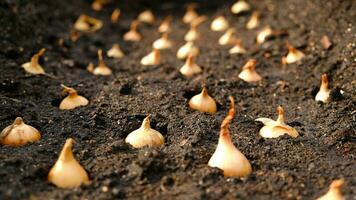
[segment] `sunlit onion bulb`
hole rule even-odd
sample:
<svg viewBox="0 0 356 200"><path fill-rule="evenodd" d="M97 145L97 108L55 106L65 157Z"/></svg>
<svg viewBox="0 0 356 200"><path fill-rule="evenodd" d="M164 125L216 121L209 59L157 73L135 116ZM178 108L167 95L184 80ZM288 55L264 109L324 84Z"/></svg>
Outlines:
<svg viewBox="0 0 356 200"><path fill-rule="evenodd" d="M229 26L229 22L227 21L225 17L221 16L219 16L213 20L211 24L211 30L216 31L222 31L226 30Z"/></svg>
<svg viewBox="0 0 356 200"><path fill-rule="evenodd" d="M255 68L256 64L256 60L254 59L250 59L243 67L242 72L237 76L241 79L245 81L250 83L251 82L257 82L262 80L262 77L256 72Z"/></svg>
<svg viewBox="0 0 356 200"><path fill-rule="evenodd" d="M79 30L77 31L88 32L94 32L102 28L103 24L104 23L100 20L92 17L90 17L86 15L80 15L78 19L77 20L74 25L74 29Z"/></svg>
<svg viewBox="0 0 356 200"><path fill-rule="evenodd" d="M130 30L126 33L124 34L123 38L125 41L138 42L142 40L142 38L141 34L137 31L137 28L139 24L140 23L136 20L135 20L131 23Z"/></svg>
<svg viewBox="0 0 356 200"><path fill-rule="evenodd" d="M232 44L236 42L235 32L234 28L229 28L219 39L219 41L218 41L220 45L227 45Z"/></svg>
<svg viewBox="0 0 356 200"><path fill-rule="evenodd" d="M66 142L60 154L58 159L55 164L51 169L48 175L48 181L60 188L72 188L80 186L81 184L89 182L89 178L87 173L85 170L78 162L74 157L72 150L72 146L75 141L69 137Z"/></svg>
<svg viewBox="0 0 356 200"><path fill-rule="evenodd" d="M318 198L317 200L345 200L345 199L341 191L341 189L344 183L344 180L342 179L337 179L339 180L335 180L330 184L328 192L324 195Z"/></svg>
<svg viewBox="0 0 356 200"><path fill-rule="evenodd" d="M269 118L259 118L254 121L259 121L263 123L264 127L259 131L260 135L265 138L276 138L285 134L287 134L292 137L295 138L299 136L299 134L296 129L284 123L284 110L280 105L277 109L278 113L278 118L276 121Z"/></svg>
<svg viewBox="0 0 356 200"><path fill-rule="evenodd" d="M168 36L168 32L166 32L162 34L162 37L153 42L153 48L161 50L168 49L169 49L173 46L172 42L169 38Z"/></svg>
<svg viewBox="0 0 356 200"><path fill-rule="evenodd" d="M190 77L194 75L194 74L201 73L202 71L202 70L195 62L195 57L191 55L190 54L186 60L185 64L180 68L180 73L187 77Z"/></svg>
<svg viewBox="0 0 356 200"><path fill-rule="evenodd" d="M186 33L184 37L185 41L189 42L193 42L197 40L198 38L199 40L200 34L197 29L196 27L191 27L189 31Z"/></svg>
<svg viewBox="0 0 356 200"><path fill-rule="evenodd" d="M232 47L229 51L230 54L245 54L247 51L246 50L242 45L240 40L237 40L234 46L235 47Z"/></svg>
<svg viewBox="0 0 356 200"><path fill-rule="evenodd" d="M13 124L3 129L0 135L0 144L5 145L17 147L22 146L28 143L36 142L36 141L40 140L41 136L40 132L35 128L31 126L24 123L22 118L21 117L17 117L13 123Z"/></svg>
<svg viewBox="0 0 356 200"><path fill-rule="evenodd" d="M155 18L151 10L146 10L144 11L139 14L137 20L138 18L138 21L149 24L153 24L155 20Z"/></svg>
<svg viewBox="0 0 356 200"><path fill-rule="evenodd" d="M234 98L230 96L230 102L231 100L229 112L228 114L222 123L217 147L214 153L207 164L211 167L216 167L224 171L223 172L225 177L245 177L251 173L252 169L251 165L247 159L234 145L231 139L229 128L229 126L234 116L235 110Z"/></svg>
<svg viewBox="0 0 356 200"><path fill-rule="evenodd" d="M247 2L243 0L240 0L238 1L232 5L231 10L232 13L237 14L248 11L250 10L250 6Z"/></svg>
<svg viewBox="0 0 356 200"><path fill-rule="evenodd" d="M124 54L120 48L119 44L114 44L110 50L108 50L107 55L109 57L115 58L118 59L124 57Z"/></svg>
<svg viewBox="0 0 356 200"><path fill-rule="evenodd" d="M267 26L263 29L257 34L256 40L258 44L260 44L264 43L267 39L273 35L273 31L271 27Z"/></svg>
<svg viewBox="0 0 356 200"><path fill-rule="evenodd" d="M63 91L69 95L61 101L59 108L62 110L69 110L82 106L86 106L89 102L85 97L78 95L77 91L73 88L68 87L62 84Z"/></svg>
<svg viewBox="0 0 356 200"><path fill-rule="evenodd" d="M171 26L172 16L167 16L162 22L158 28L158 32L163 33L167 32L171 32Z"/></svg>
<svg viewBox="0 0 356 200"><path fill-rule="evenodd" d="M196 57L199 53L199 50L197 46L195 46L193 42L186 42L185 44L178 49L177 54L177 58L180 59L184 59L188 57L188 55L191 55Z"/></svg>
<svg viewBox="0 0 356 200"><path fill-rule="evenodd" d="M190 24L194 19L198 17L198 15L195 10L196 6L196 4L190 4L187 8L187 10L183 17L183 22L187 24Z"/></svg>
<svg viewBox="0 0 356 200"><path fill-rule="evenodd" d="M248 29L252 29L256 28L259 24L259 19L260 13L258 11L254 11L251 16L251 17L246 25L247 30Z"/></svg>
<svg viewBox="0 0 356 200"><path fill-rule="evenodd" d="M200 112L204 112L213 114L217 112L217 106L215 100L210 96L209 95L207 90L205 86L204 86L200 94L198 94L194 96L190 99L189 104L190 108L200 111Z"/></svg>
<svg viewBox="0 0 356 200"><path fill-rule="evenodd" d="M39 57L43 55L45 51L45 48L42 48L37 54L33 55L30 62L25 63L21 65L27 73L34 74L45 74L45 72L41 65L39 63Z"/></svg>
<svg viewBox="0 0 356 200"><path fill-rule="evenodd" d="M303 53L295 48L289 44L287 42L287 47L289 52L288 53L286 57L282 58L282 62L286 64L289 64L301 61L305 56L304 53Z"/></svg>
<svg viewBox="0 0 356 200"><path fill-rule="evenodd" d="M119 19L121 12L121 10L120 9L116 9L112 12L111 17L111 23L117 23Z"/></svg>
<svg viewBox="0 0 356 200"><path fill-rule="evenodd" d="M153 49L148 55L144 56L141 60L141 64L144 65L158 65L160 61L160 51L157 49L153 48Z"/></svg>
<svg viewBox="0 0 356 200"><path fill-rule="evenodd" d="M327 74L323 74L321 78L321 84L320 89L316 96L315 95L315 100L318 101L322 101L324 103L328 103L330 100L330 94L329 83L328 79Z"/></svg>
<svg viewBox="0 0 356 200"><path fill-rule="evenodd" d="M102 52L102 51L100 48L98 51L98 66L94 69L92 73L95 75L110 76L112 74L112 70L106 65L103 59Z"/></svg>
<svg viewBox="0 0 356 200"><path fill-rule="evenodd" d="M143 121L141 127L138 129L132 132L126 137L125 142L130 144L131 145L135 148L141 148L145 146L154 147L159 147L163 145L164 143L164 138L161 133L151 128L150 123L150 115L148 115Z"/></svg>

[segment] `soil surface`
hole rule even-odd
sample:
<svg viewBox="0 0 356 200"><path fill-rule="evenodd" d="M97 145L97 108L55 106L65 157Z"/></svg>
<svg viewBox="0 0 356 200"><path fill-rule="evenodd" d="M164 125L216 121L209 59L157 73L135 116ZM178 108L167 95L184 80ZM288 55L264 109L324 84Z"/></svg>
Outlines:
<svg viewBox="0 0 356 200"><path fill-rule="evenodd" d="M235 2L218 0L200 1L198 13L210 19L198 28L204 34L197 44L202 52L196 62L204 68L204 73L188 79L179 74L178 69L185 63L175 58L176 51L184 42L183 37L189 27L181 22L186 1L130 1L112 2L101 11L92 11L89 1L16 1L6 0L0 3L0 129L10 125L16 117L21 116L29 124L40 130L43 138L38 142L18 148L0 146L0 199L315 199L326 192L331 181L338 178L345 178L343 193L347 199L356 199L356 107L355 32L356 2L351 0L298 0L250 0L253 9L261 12L261 24L256 30L246 30L245 25L251 14L233 15L228 8ZM221 170L208 167L207 163L217 144L220 124L227 113L230 95L234 95L237 105L237 113L230 127L234 144L251 161L253 173L245 179L224 177ZM75 138L74 152L76 157L89 173L91 183L74 189L60 189L47 182L47 175L65 141L69 137ZM153 67L140 66L139 60L150 51L152 42L160 36L156 30L161 20L168 15L173 15L173 31L170 37L176 42L173 49L162 52L161 64ZM132 131L138 128L146 114L152 114L152 127L161 132L166 140L165 146L157 149L151 148L135 149L124 143L125 137ZM287 123L298 130L301 136L295 139L285 136L275 139L264 139L257 133L263 124L253 121L259 117L277 118L276 107L281 104L286 112ZM230 55L227 47L219 46L217 42L222 33L211 32L209 27L212 19L219 15L225 15L249 52L244 55ZM114 74L107 78L92 75L85 69L89 62L97 63L96 53L99 48L107 50L117 41L127 56L120 60L105 58L105 63L113 69ZM143 25L138 28L145 38L139 43L124 42L122 36L129 28L131 21L145 8L152 9L157 19L153 26ZM69 33L75 20L82 13L104 20L104 26L99 32L83 35L75 43L70 40ZM200 92L204 80L210 94L218 103L218 111L215 115L205 114L189 109L187 105L189 98ZM79 93L90 100L90 105L69 111L62 111L57 108L64 97L60 83L76 88ZM20 66L42 47L48 49L40 61L49 76L38 76L26 74ZM257 71L264 77L260 84L248 84L237 78L242 66L251 58L257 59ZM323 73L329 74L333 102L326 104L313 101L320 84L320 78ZM301 64L292 64L282 67L281 57L287 55L286 40L306 54ZM267 25L285 33L260 45L255 42L256 32ZM121 8L122 14L117 24L110 24L110 14L116 8ZM323 48L320 41L325 34L333 44L328 50Z"/></svg>

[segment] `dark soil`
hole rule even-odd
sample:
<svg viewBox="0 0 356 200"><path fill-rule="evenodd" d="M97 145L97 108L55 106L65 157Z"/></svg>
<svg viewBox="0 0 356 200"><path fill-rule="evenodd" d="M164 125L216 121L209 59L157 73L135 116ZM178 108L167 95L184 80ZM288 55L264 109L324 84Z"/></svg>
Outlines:
<svg viewBox="0 0 356 200"><path fill-rule="evenodd" d="M196 62L204 68L204 74L188 80L179 74L178 69L183 63L175 58L176 51L183 43L183 35L189 28L181 22L185 1L138 1L123 1L109 4L100 12L92 11L89 1L17 1L5 0L0 3L0 129L10 125L16 117L22 116L27 123L39 129L43 135L41 141L19 148L0 146L0 199L215 199L314 199L326 192L331 181L338 178L344 178L346 182L343 192L348 199L356 199L356 107L355 32L356 2L351 0L297 0L249 0L253 7L262 13L261 27L268 25L289 34L272 39L259 47L254 41L257 30L249 31L243 27L251 14L236 16L230 13L229 8L233 1L226 2L209 0L200 3L199 13L209 16L209 22L215 16L222 14L227 17L248 49L248 53L242 56L228 55L228 48L217 46L217 40L221 34L209 31L210 23L205 23L199 28L205 35L197 44L202 51ZM251 161L253 172L247 179L225 178L220 170L208 167L207 163L217 144L220 123L228 111L228 95L233 95L237 103L237 113L230 128L235 146ZM90 174L91 184L70 190L59 189L47 182L47 175L67 137L73 137L77 142L73 149L77 158ZM140 66L139 60L151 50L151 43L160 36L156 31L159 23L168 14L174 15L172 39L177 43L173 49L163 52L161 65L154 67ZM166 140L164 147L157 149L133 149L124 142L125 137L140 126L142 120L148 113L152 114L152 126L163 134ZM295 139L285 136L275 139L262 139L257 132L263 126L253 120L259 117L277 118L276 108L279 104L285 108L287 123L299 130L300 136ZM89 62L97 62L96 53L99 48L106 50L118 41L127 56L119 61L105 58L106 63L114 70L114 75L108 78L93 76L85 70ZM154 26L141 26L140 31L145 38L141 43L123 42L122 36L128 29L130 23L143 8L152 8L158 20ZM70 42L69 32L75 19L82 13L104 20L104 28L97 33L84 35L76 42ZM219 109L215 115L203 114L188 108L187 103L190 97L199 92L204 79L210 94L218 101ZM90 105L70 111L59 111L58 106L62 97L60 83L73 87L90 100ZM27 75L20 66L42 47L48 49L41 62L48 73L55 77ZM237 78L240 69L250 57L258 60L257 71L264 77L261 84L247 84ZM333 91L333 101L328 104L314 102L314 96L318 90L322 73L328 73ZM285 40L300 49L307 55L301 64L294 64L283 67L279 61L286 53ZM123 12L118 24L110 24L110 14L118 6ZM329 50L324 50L319 40L325 35L329 37L333 45ZM64 46L57 45L60 38L64 38ZM281 88L278 81L285 81L285 88Z"/></svg>

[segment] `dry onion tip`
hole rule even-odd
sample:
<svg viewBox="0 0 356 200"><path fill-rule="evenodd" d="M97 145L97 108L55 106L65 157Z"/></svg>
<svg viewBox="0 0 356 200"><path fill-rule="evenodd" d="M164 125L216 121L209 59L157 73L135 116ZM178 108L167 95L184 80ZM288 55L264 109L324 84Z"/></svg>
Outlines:
<svg viewBox="0 0 356 200"><path fill-rule="evenodd" d="M126 137L125 142L130 144L131 145L135 148L141 148L145 146L154 147L159 147L163 145L164 143L164 138L161 133L151 128L150 123L150 115L148 115L143 121L141 127L138 129L132 132Z"/></svg>
<svg viewBox="0 0 356 200"><path fill-rule="evenodd" d="M137 20L140 22L149 24L153 24L155 20L155 18L151 10L146 10L142 12L138 15Z"/></svg>
<svg viewBox="0 0 356 200"><path fill-rule="evenodd" d="M171 17L173 16L167 16L162 22L158 28L158 32L163 33L167 32L171 32L171 22L173 18Z"/></svg>
<svg viewBox="0 0 356 200"><path fill-rule="evenodd" d="M188 59L187 57L185 64L180 68L180 73L187 77L190 77L194 75L194 74L201 73L202 71L202 70L195 62L195 57L191 55L188 55Z"/></svg>
<svg viewBox="0 0 356 200"><path fill-rule="evenodd" d="M74 29L79 30L77 31L88 32L94 32L102 28L103 24L104 23L100 20L83 14L79 16L79 17L76 21L74 25Z"/></svg>
<svg viewBox="0 0 356 200"><path fill-rule="evenodd" d="M190 4L187 6L187 10L183 17L183 22L187 24L190 24L193 20L197 18L198 16L197 12L195 10L197 6L197 4Z"/></svg>
<svg viewBox="0 0 356 200"><path fill-rule="evenodd" d="M153 49L148 55L144 56L141 60L141 64L144 65L158 65L160 61L160 51L157 49L153 48Z"/></svg>
<svg viewBox="0 0 356 200"><path fill-rule="evenodd" d="M299 136L299 134L296 129L284 123L284 110L280 105L277 109L278 113L278 117L276 121L269 118L258 118L254 121L259 121L263 123L264 125L259 132L262 137L267 138L276 138L285 134L287 134L292 137L295 138Z"/></svg>
<svg viewBox="0 0 356 200"><path fill-rule="evenodd" d="M103 59L102 51L100 48L98 51L98 66L92 70L92 73L95 75L110 76L112 74L112 70L106 65ZM89 69L90 66L90 63L88 67L87 69ZM91 70L87 70L89 71Z"/></svg>
<svg viewBox="0 0 356 200"><path fill-rule="evenodd" d="M96 11L101 11L105 5L109 3L111 1L109 0L94 0L92 4L91 5L92 9Z"/></svg>
<svg viewBox="0 0 356 200"><path fill-rule="evenodd" d="M253 29L257 27L258 27L259 23L259 21L260 13L258 11L254 11L251 16L251 17L247 23L246 26L247 29Z"/></svg>
<svg viewBox="0 0 356 200"><path fill-rule="evenodd" d="M229 23L226 18L222 16L219 16L217 17L212 21L211 26L211 30L216 31L222 31L226 30L229 26Z"/></svg>
<svg viewBox="0 0 356 200"><path fill-rule="evenodd" d="M72 138L67 139L58 159L55 164L51 169L48 175L48 181L60 188L72 188L80 186L81 184L89 182L89 178L87 173L85 170L78 162L75 158L72 151L72 147L75 142Z"/></svg>
<svg viewBox="0 0 356 200"><path fill-rule="evenodd" d="M130 30L126 33L124 34L123 38L125 41L138 42L142 40L142 36L141 35L137 30L139 23L139 21L135 20L131 23L130 28Z"/></svg>
<svg viewBox="0 0 356 200"><path fill-rule="evenodd" d="M282 63L285 64L289 64L297 62L299 62L305 57L304 53L298 50L294 47L288 43L287 44L288 52L287 56L282 58Z"/></svg>
<svg viewBox="0 0 356 200"><path fill-rule="evenodd" d="M207 90L205 86L203 86L203 88L200 94L198 94L192 97L189 102L189 107L192 109L197 110L201 112L204 112L213 114L217 112L217 106L215 100L209 95Z"/></svg>
<svg viewBox="0 0 356 200"><path fill-rule="evenodd" d="M40 140L41 136L40 132L35 128L29 125L25 124L22 118L21 117L17 117L13 123L13 124L3 129L0 135L0 144L5 145L16 147L22 146L28 143L32 143L37 141Z"/></svg>
<svg viewBox="0 0 356 200"><path fill-rule="evenodd" d="M235 32L234 28L229 28L219 39L219 41L218 41L220 45L227 45L232 44L236 42Z"/></svg>
<svg viewBox="0 0 356 200"><path fill-rule="evenodd" d="M243 67L241 73L237 76L241 79L245 81L250 83L253 82L257 82L262 80L262 77L256 72L255 68L257 63L255 59L250 59Z"/></svg>
<svg viewBox="0 0 356 200"><path fill-rule="evenodd" d="M27 73L34 74L45 74L45 72L41 65L39 63L39 57L43 55L46 49L44 48L42 48L37 54L33 55L30 62L25 63L21 65Z"/></svg>
<svg viewBox="0 0 356 200"><path fill-rule="evenodd" d="M267 26L261 30L257 35L256 40L258 44L262 44L263 43L270 37L274 34L274 32L270 26Z"/></svg>
<svg viewBox="0 0 356 200"><path fill-rule="evenodd" d="M345 200L344 196L343 195L341 190L343 185L344 185L344 180L342 179L337 179L339 180L335 180L330 184L328 192L324 195L318 198L317 200Z"/></svg>
<svg viewBox="0 0 356 200"><path fill-rule="evenodd" d="M112 12L111 16L110 20L111 18L111 23L117 23L121 14L121 10L117 8L118 9L116 9Z"/></svg>
<svg viewBox="0 0 356 200"><path fill-rule="evenodd" d="M240 13L249 11L251 9L249 4L245 1L244 0L240 0L238 1L232 5L231 10L232 13L236 14L240 14Z"/></svg>
<svg viewBox="0 0 356 200"><path fill-rule="evenodd" d="M235 44L234 47L232 47L229 51L230 54L245 54L247 52L245 48L242 46L241 41L237 39Z"/></svg>
<svg viewBox="0 0 356 200"><path fill-rule="evenodd" d="M234 116L235 112L235 106L233 97L230 96L230 108L228 114L222 122L221 127L218 144L216 149L209 161L208 164L211 167L216 167L224 171L223 172L225 177L245 177L251 173L252 171L251 165L247 159L234 145L231 139L229 128L229 126Z"/></svg>
<svg viewBox="0 0 356 200"><path fill-rule="evenodd" d="M170 40L168 36L168 32L164 32L161 37L162 38L160 38L153 42L153 48L161 50L166 49L170 49L173 45L172 41Z"/></svg>
<svg viewBox="0 0 356 200"><path fill-rule="evenodd" d="M108 50L107 55L109 57L115 58L118 59L124 57L124 54L121 49L119 45L120 44L114 44L110 50Z"/></svg>
<svg viewBox="0 0 356 200"><path fill-rule="evenodd" d="M184 59L188 57L188 55L197 56L198 56L199 52L199 48L196 46L195 46L193 42L186 42L185 44L178 49L177 54L177 58L180 59Z"/></svg>
<svg viewBox="0 0 356 200"><path fill-rule="evenodd" d="M315 98L316 101L320 101L324 103L328 103L330 100L330 94L329 83L328 79L327 74L323 74L321 78L321 84L320 89Z"/></svg>
<svg viewBox="0 0 356 200"><path fill-rule="evenodd" d="M73 88L68 87L62 84L61 87L63 88L63 92L67 93L69 95L61 101L59 108L62 110L69 110L82 106L86 106L89 102L85 97L78 95L77 91Z"/></svg>

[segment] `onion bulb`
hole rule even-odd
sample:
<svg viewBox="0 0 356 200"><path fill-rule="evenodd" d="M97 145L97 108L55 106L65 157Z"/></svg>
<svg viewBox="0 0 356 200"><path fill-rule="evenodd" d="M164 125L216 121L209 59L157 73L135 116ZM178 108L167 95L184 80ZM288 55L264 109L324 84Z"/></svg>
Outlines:
<svg viewBox="0 0 356 200"><path fill-rule="evenodd" d="M3 129L0 135L0 144L5 145L7 145L17 147L22 146L28 143L36 142L36 141L40 140L41 136L40 132L35 128L31 126L24 123L22 118L21 117L17 117L13 123L13 124Z"/></svg>
<svg viewBox="0 0 356 200"><path fill-rule="evenodd" d="M197 5L195 4L190 4L189 6L188 4L187 10L183 17L183 22L187 24L189 24L195 19L199 16L198 15L195 10Z"/></svg>
<svg viewBox="0 0 356 200"><path fill-rule="evenodd" d="M42 48L38 53L32 56L31 61L26 63L22 64L22 66L27 73L34 74L45 74L45 72L41 65L40 65L38 61L39 61L39 57L43 55L46 49L44 48Z"/></svg>
<svg viewBox="0 0 356 200"><path fill-rule="evenodd" d="M135 20L131 23L130 28L130 30L128 32L124 34L123 38L125 41L138 42L142 40L142 36L141 35L137 30L138 24L139 26L139 21Z"/></svg>
<svg viewBox="0 0 356 200"><path fill-rule="evenodd" d="M109 57L115 58L118 59L124 57L124 53L122 51L119 46L119 44L114 44L110 50L108 50L107 55Z"/></svg>
<svg viewBox="0 0 356 200"><path fill-rule="evenodd" d="M251 16L251 17L247 23L246 26L247 29L252 29L256 28L259 24L259 19L260 13L258 11L254 11Z"/></svg>
<svg viewBox="0 0 356 200"><path fill-rule="evenodd" d="M229 51L230 54L245 54L247 52L245 48L242 46L241 41L237 39L235 44L234 47L232 47Z"/></svg>
<svg viewBox="0 0 356 200"><path fill-rule="evenodd" d="M147 55L142 58L141 60L141 64L144 65L158 65L160 61L160 51L157 49L153 48L152 52L151 52Z"/></svg>
<svg viewBox="0 0 356 200"><path fill-rule="evenodd" d="M205 86L203 86L203 88L200 94L198 94L192 97L189 102L189 107L195 110L197 110L201 112L204 112L213 114L217 112L217 106L215 100L210 96L209 95L207 90Z"/></svg>
<svg viewBox="0 0 356 200"><path fill-rule="evenodd" d="M94 32L102 28L103 24L104 23L100 20L92 17L90 17L86 15L80 15L78 19L76 21L74 25L74 29L78 30L76 31L89 32Z"/></svg>
<svg viewBox="0 0 356 200"><path fill-rule="evenodd" d="M131 145L135 148L141 148L145 146L154 147L158 147L164 144L164 137L157 131L151 128L150 123L150 115L148 115L143 121L141 127L138 129L132 132L126 137L125 142L130 144Z"/></svg>
<svg viewBox="0 0 356 200"><path fill-rule="evenodd" d="M201 73L202 71L202 70L195 62L195 57L191 55L189 55L185 63L180 69L180 73L187 77L190 77L194 75L194 74Z"/></svg>
<svg viewBox="0 0 356 200"><path fill-rule="evenodd" d="M231 10L232 13L237 14L251 10L250 9L250 5L246 2L244 0L240 0L238 1L232 5Z"/></svg>
<svg viewBox="0 0 356 200"><path fill-rule="evenodd" d="M167 32L171 32L171 26L172 16L167 16L162 22L158 28L158 32L163 33Z"/></svg>
<svg viewBox="0 0 356 200"><path fill-rule="evenodd" d="M198 38L199 40L200 34L197 29L196 27L191 27L189 31L186 33L184 37L185 41L190 42L196 41Z"/></svg>
<svg viewBox="0 0 356 200"><path fill-rule="evenodd" d="M323 74L322 77L320 89L316 96L315 95L315 100L318 101L322 101L324 103L328 103L330 99L330 94L329 83L328 79L327 74Z"/></svg>
<svg viewBox="0 0 356 200"><path fill-rule="evenodd" d="M278 113L278 117L276 121L269 118L259 118L254 121L259 121L263 123L264 125L259 132L262 137L267 138L276 138L285 134L287 134L292 137L295 138L299 136L299 134L296 129L284 123L284 110L280 105L277 109Z"/></svg>
<svg viewBox="0 0 356 200"><path fill-rule="evenodd" d="M251 165L247 159L234 145L231 139L229 129L229 125L234 117L235 109L234 99L230 95L230 107L228 115L226 116L221 125L221 127L218 144L216 149L209 161L208 164L211 167L216 167L224 171L223 172L225 177L245 177L251 173L252 171Z"/></svg>
<svg viewBox="0 0 356 200"><path fill-rule="evenodd" d="M162 37L153 42L153 48L161 50L166 49L168 49L172 47L173 46L172 42L168 37L168 32L166 32L162 34Z"/></svg>
<svg viewBox="0 0 356 200"><path fill-rule="evenodd" d="M261 30L257 35L256 40L258 44L262 44L263 43L270 37L274 34L274 33L271 27L269 26L267 26Z"/></svg>
<svg viewBox="0 0 356 200"><path fill-rule="evenodd" d="M68 87L62 84L63 91L66 93L68 93L68 96L61 101L59 108L62 110L69 110L82 106L86 106L89 102L86 98L79 95L78 95L77 91L73 88Z"/></svg>
<svg viewBox="0 0 356 200"><path fill-rule="evenodd" d="M262 77L256 72L255 68L256 64L256 60L254 59L250 59L243 67L242 72L237 76L241 79L245 81L250 83L251 82L257 82L262 80Z"/></svg>
<svg viewBox="0 0 356 200"><path fill-rule="evenodd" d="M111 23L117 23L119 19L121 12L121 10L120 9L116 9L112 12L111 17Z"/></svg>
<svg viewBox="0 0 356 200"><path fill-rule="evenodd" d="M193 42L186 42L185 44L178 49L177 54L177 58L180 59L184 59L188 57L188 55L197 56L198 56L199 52L199 48L196 46L195 46Z"/></svg>
<svg viewBox="0 0 356 200"><path fill-rule="evenodd" d="M298 62L304 58L305 57L304 53L303 53L295 48L289 44L287 43L288 52L287 56L282 58L282 63L285 64L289 64L293 63Z"/></svg>
<svg viewBox="0 0 356 200"><path fill-rule="evenodd" d="M228 45L236 42L235 32L234 28L229 28L219 39L219 41L218 41L220 45Z"/></svg>
<svg viewBox="0 0 356 200"><path fill-rule="evenodd" d="M324 195L318 198L317 200L345 200L341 191L341 189L344 183L344 181L343 179L333 180L329 187L329 191Z"/></svg>
<svg viewBox="0 0 356 200"><path fill-rule="evenodd" d="M58 159L55 164L51 169L48 175L48 181L61 188L71 188L80 186L81 184L89 182L89 178L87 173L85 170L78 162L74 157L72 150L72 146L75 141L71 138L67 139Z"/></svg>
<svg viewBox="0 0 356 200"><path fill-rule="evenodd" d="M213 20L211 24L211 30L216 31L222 31L226 30L229 26L229 22L227 21L225 17L221 16L219 16Z"/></svg>
<svg viewBox="0 0 356 200"><path fill-rule="evenodd" d="M151 10L146 10L144 11L139 14L137 20L138 18L138 21L149 24L153 24L155 20L155 18Z"/></svg>
<svg viewBox="0 0 356 200"><path fill-rule="evenodd" d="M103 59L102 51L100 48L98 51L98 65L97 67L93 69L92 73L95 75L110 76L112 74L112 70L106 65Z"/></svg>

